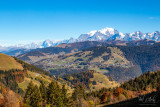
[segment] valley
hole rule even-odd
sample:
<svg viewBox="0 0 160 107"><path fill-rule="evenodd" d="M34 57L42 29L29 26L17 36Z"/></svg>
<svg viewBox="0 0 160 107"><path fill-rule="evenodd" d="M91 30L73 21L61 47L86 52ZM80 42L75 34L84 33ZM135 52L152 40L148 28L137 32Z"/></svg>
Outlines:
<svg viewBox="0 0 160 107"><path fill-rule="evenodd" d="M129 104L140 95L146 95L150 93L158 93L159 88L159 71L157 71L159 67L158 63L160 51L158 49L160 48L160 44L156 43L152 45L121 45L109 44L105 42L79 42L81 43L66 44L62 44L55 47L33 50L17 57L11 57L4 54L0 54L0 59L2 64L0 66L0 101L4 102L9 97L4 96L7 94L14 97L16 96L16 100L14 100L14 104L21 106L25 103L25 106L30 105L42 105L48 106L54 101L53 105L63 104L70 107L70 104L76 105L91 106L95 105L100 106L113 106L121 104ZM52 96L60 96L52 100L48 100ZM4 103L0 103L2 105L12 104L9 100L8 102ZM63 94L67 101L62 101L58 98L63 98ZM30 103L29 99L35 101L39 101L36 103ZM28 92L31 88L32 97ZM39 96L38 100L34 96ZM149 70L155 72L148 72ZM44 89L46 90L44 94ZM42 94L35 94L40 93Z"/></svg>
<svg viewBox="0 0 160 107"><path fill-rule="evenodd" d="M149 44L152 41L145 40L143 41L137 41L129 43L138 43L140 44L143 43L146 43L142 45L126 45L114 44L110 44L107 42L89 42L91 41L69 44L64 44L53 47L41 49L26 53L26 54L19 55L18 58L32 64L45 70L53 75L58 76L58 75L63 77L66 74L76 73L81 72L85 70L95 70L100 73L105 75L110 76L115 80L121 83L122 82L126 81L132 78L134 78L148 71L153 71L158 70L159 66L158 62L159 60L158 56L160 52L158 49L159 49L159 43L156 43L152 45L147 45L147 41Z"/></svg>
<svg viewBox="0 0 160 107"><path fill-rule="evenodd" d="M160 24L160 0L0 0L0 83L0 107L160 107Z"/></svg>

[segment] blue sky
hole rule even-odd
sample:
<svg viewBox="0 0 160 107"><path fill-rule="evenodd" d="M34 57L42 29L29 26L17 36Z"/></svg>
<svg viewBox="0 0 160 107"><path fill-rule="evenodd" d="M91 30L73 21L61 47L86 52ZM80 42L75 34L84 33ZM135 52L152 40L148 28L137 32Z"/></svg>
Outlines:
<svg viewBox="0 0 160 107"><path fill-rule="evenodd" d="M39 41L48 39L55 40L59 40L68 39L71 37L77 38L80 34L88 32L92 30L98 30L107 27L111 27L116 29L121 32L127 33L136 31L149 32L153 32L160 29L160 5L159 7L160 1L158 0L0 0L0 45L5 46L9 45L13 45L21 43L28 43L34 41Z"/></svg>

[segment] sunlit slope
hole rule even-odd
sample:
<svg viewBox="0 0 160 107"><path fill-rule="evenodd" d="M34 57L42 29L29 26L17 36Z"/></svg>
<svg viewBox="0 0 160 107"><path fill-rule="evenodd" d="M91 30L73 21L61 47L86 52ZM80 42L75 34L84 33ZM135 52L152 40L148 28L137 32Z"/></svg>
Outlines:
<svg viewBox="0 0 160 107"><path fill-rule="evenodd" d="M44 83L46 86L46 88L51 81L55 81L58 82L58 83L61 87L63 83L65 83L66 82L62 79L57 79L45 71L37 67L20 60L16 58L11 57L4 54L0 54L0 83L1 81L4 85L5 86L13 91L18 94L22 96L24 96L24 94L27 88L28 84L32 81L35 85L40 86L41 82L45 82ZM70 91L71 93L71 88L67 85L66 86Z"/></svg>
<svg viewBox="0 0 160 107"><path fill-rule="evenodd" d="M94 77L90 79L90 81L94 81L97 83L95 84L90 84L89 86L91 90L98 90L102 88L111 88L118 87L120 84L113 80L111 82L111 79L110 81L108 77L102 74L98 73L94 73L93 76Z"/></svg>
<svg viewBox="0 0 160 107"><path fill-rule="evenodd" d="M113 80L114 79L108 76L106 76L97 72L93 70L88 70L90 71L86 71L78 73L68 74L63 77L64 79L64 80L68 81L74 85L80 84L78 83L84 84L84 85L86 89L91 91L100 90L102 88L111 88L118 87L120 84L117 82Z"/></svg>
<svg viewBox="0 0 160 107"><path fill-rule="evenodd" d="M4 54L0 53L0 70L7 70L16 69L23 70L23 68L21 64L20 64L13 58Z"/></svg>

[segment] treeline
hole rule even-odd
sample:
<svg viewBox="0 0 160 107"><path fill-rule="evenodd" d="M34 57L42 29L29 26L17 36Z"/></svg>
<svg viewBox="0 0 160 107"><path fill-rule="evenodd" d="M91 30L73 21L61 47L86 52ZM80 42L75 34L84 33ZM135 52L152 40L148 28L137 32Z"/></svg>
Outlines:
<svg viewBox="0 0 160 107"><path fill-rule="evenodd" d="M153 72L149 72L145 73L138 77L134 79L132 79L122 84L120 87L114 88L110 89L112 88L106 89L108 88L103 88L99 90L94 91L87 93L86 94L87 98L93 97L94 98L98 98L100 102L101 103L105 103L107 104L114 103L125 100L137 97L139 94L143 94L150 93L150 92L159 90L160 92L160 71L157 71Z"/></svg>
<svg viewBox="0 0 160 107"><path fill-rule="evenodd" d="M90 71L87 71L79 73L68 74L63 77L64 80L68 81L74 85L79 84L83 84L85 87L86 88L88 89L89 88L89 84L92 82L93 84L94 81L89 81L91 77L92 78L93 78L93 74L97 71L92 70L88 70Z"/></svg>
<svg viewBox="0 0 160 107"><path fill-rule="evenodd" d="M87 49L81 50L84 51L92 51L92 53L88 55L92 57L89 58L89 61L95 58L96 57L101 56L104 52L105 54L105 52L109 54L109 55L105 56L106 59L109 59L109 57L111 54L111 50L107 47L109 46L99 46L95 47L92 47ZM111 45L110 44L110 46L111 46Z"/></svg>
<svg viewBox="0 0 160 107"><path fill-rule="evenodd" d="M0 82L1 82L6 86L8 87L15 92L20 94L21 95L25 94L24 93L24 91L20 88L18 87L18 83L22 82L24 80L24 76L25 76L27 71L25 70L19 70L14 69L6 71L0 70Z"/></svg>
<svg viewBox="0 0 160 107"><path fill-rule="evenodd" d="M27 63L23 61L19 60L15 57L14 58L15 60L23 66L23 70L13 69L7 71L3 70L0 70L0 82L2 83L7 87L8 87L16 93L21 94L19 95L24 96L24 92L20 87L19 89L18 83L19 83L23 82L25 77L27 73L27 69L28 70L32 72L35 72L50 76L51 78L52 76L50 74L41 69L37 67Z"/></svg>
<svg viewBox="0 0 160 107"><path fill-rule="evenodd" d="M155 89L160 81L160 71L157 71L153 72L149 72L145 73L140 76L135 78L136 79L132 79L128 81L121 85L121 87L127 90L137 91L151 89Z"/></svg>
<svg viewBox="0 0 160 107"><path fill-rule="evenodd" d="M123 51L125 56L128 60L133 62L134 65L139 65L141 67L142 73L144 73L148 71L155 71L159 69L160 57L160 44L159 43L149 46L141 45L143 46L118 46L116 47Z"/></svg>
<svg viewBox="0 0 160 107"><path fill-rule="evenodd" d="M101 90L94 91L87 93L86 94L86 95L88 99L91 98L92 98L94 102L95 98L98 102L96 103L100 104L105 103L107 104L114 103L128 99L132 98L133 96L134 98L134 94L132 93L128 93L128 91L122 88L118 87L116 88L108 88L110 89L105 88L99 89Z"/></svg>
<svg viewBox="0 0 160 107"><path fill-rule="evenodd" d="M57 76L63 76L67 74L78 73L83 72L85 70L83 69L74 69L69 67L67 68L63 68L53 69L49 70L50 74Z"/></svg>
<svg viewBox="0 0 160 107"><path fill-rule="evenodd" d="M82 107L86 98L85 91L82 85L76 85L73 94L71 95L68 94L68 90L66 89L65 84L62 85L62 89L61 87L56 81L52 81L46 88L43 82L42 82L40 86L34 85L32 81L31 81L28 86L24 97L24 106L39 107L72 107L70 106L77 107Z"/></svg>
<svg viewBox="0 0 160 107"><path fill-rule="evenodd" d="M24 69L28 70L32 72L35 72L47 75L51 77L52 77L51 74L48 73L40 68L37 67L33 65L27 63L23 61L18 59L19 58L13 57L16 61L22 65Z"/></svg>

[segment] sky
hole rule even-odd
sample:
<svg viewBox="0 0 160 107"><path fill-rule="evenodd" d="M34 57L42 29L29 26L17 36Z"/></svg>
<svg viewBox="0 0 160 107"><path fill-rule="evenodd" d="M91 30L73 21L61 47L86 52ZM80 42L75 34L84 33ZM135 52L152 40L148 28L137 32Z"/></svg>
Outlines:
<svg viewBox="0 0 160 107"><path fill-rule="evenodd" d="M57 40L69 39L70 37L77 38L82 34L87 33L93 30L99 30L108 27L114 28L120 32L127 33L131 33L137 31L141 31L145 33L148 32L160 31L160 0L0 0L0 46L7 46L19 44L25 44L33 42L37 42L49 39L59 41Z"/></svg>

